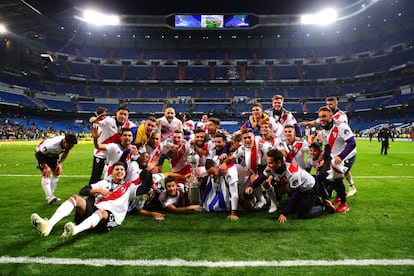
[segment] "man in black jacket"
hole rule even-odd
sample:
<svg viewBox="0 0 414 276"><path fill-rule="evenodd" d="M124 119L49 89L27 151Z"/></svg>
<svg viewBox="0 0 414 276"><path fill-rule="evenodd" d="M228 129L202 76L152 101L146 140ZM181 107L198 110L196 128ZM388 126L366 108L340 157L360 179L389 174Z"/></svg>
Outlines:
<svg viewBox="0 0 414 276"><path fill-rule="evenodd" d="M389 146L389 140L390 138L393 142L393 136L392 132L388 129L388 125L386 124L384 124L382 129L379 131L378 135L378 139L379 143L381 140L381 150L380 154L382 155L384 152L384 155L387 155Z"/></svg>

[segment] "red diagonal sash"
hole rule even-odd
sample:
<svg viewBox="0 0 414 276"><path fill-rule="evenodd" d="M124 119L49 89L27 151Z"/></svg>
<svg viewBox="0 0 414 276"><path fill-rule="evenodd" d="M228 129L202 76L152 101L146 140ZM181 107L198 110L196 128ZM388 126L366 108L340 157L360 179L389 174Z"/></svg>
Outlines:
<svg viewBox="0 0 414 276"><path fill-rule="evenodd" d="M292 149L291 149L289 153L287 153L286 162L290 162L289 163L293 160L296 155L300 150L302 146L302 143L295 143L295 144Z"/></svg>
<svg viewBox="0 0 414 276"><path fill-rule="evenodd" d="M334 126L331 131L328 138L328 143L332 151L332 149L338 135L339 130L337 126Z"/></svg>
<svg viewBox="0 0 414 276"><path fill-rule="evenodd" d="M256 174L258 173L257 164L257 150L256 143L257 142L253 141L253 147L251 151L251 167L252 171Z"/></svg>

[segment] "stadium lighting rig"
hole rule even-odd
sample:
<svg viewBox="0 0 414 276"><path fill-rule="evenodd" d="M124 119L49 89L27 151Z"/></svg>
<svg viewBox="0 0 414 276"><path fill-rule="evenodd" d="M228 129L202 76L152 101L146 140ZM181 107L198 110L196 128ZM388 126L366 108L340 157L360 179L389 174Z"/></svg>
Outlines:
<svg viewBox="0 0 414 276"><path fill-rule="evenodd" d="M75 18L82 21L96 25L101 26L108 25L112 25L112 26L121 24L120 23L120 17L116 15L110 14L105 14L94 10L88 9L87 9L83 11L82 16L79 16L75 15Z"/></svg>
<svg viewBox="0 0 414 276"><path fill-rule="evenodd" d="M7 33L7 29L5 25L0 23L0 34L2 34Z"/></svg>
<svg viewBox="0 0 414 276"><path fill-rule="evenodd" d="M329 24L336 21L337 19L337 12L335 9L329 8L321 11L317 13L311 14L306 14L301 16L300 20L302 24L311 24L324 25Z"/></svg>

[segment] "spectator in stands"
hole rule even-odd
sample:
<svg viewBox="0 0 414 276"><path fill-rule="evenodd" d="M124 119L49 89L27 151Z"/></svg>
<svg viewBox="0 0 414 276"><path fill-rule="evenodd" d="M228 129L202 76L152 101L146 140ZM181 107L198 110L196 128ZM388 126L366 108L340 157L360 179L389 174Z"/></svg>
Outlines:
<svg viewBox="0 0 414 276"><path fill-rule="evenodd" d="M276 123L277 125L278 123L277 132L275 132L276 137L283 138L283 131L285 126L288 125L293 125L295 128L295 132L297 136L297 137L301 137L301 129L292 113L284 108L283 109L284 97L282 96L277 94L272 97L272 108L265 110L265 113L270 117L275 119Z"/></svg>
<svg viewBox="0 0 414 276"><path fill-rule="evenodd" d="M36 147L35 154L37 161L37 166L40 170L42 174L41 183L48 204L52 204L61 199L54 195L60 176L62 173L62 166L68 155L71 150L78 141L76 135L68 133L63 136L55 136L43 139Z"/></svg>
<svg viewBox="0 0 414 276"><path fill-rule="evenodd" d="M105 111L90 118L89 122L100 127L100 133L98 142L103 144L107 144L113 142L120 142L120 132L122 128L129 128L137 126L129 120L129 112L128 107L122 106L118 108L115 116L108 116ZM102 165L104 162L104 155L101 150L95 149L91 175L89 182L90 184L98 182L102 176L104 165Z"/></svg>
<svg viewBox="0 0 414 276"><path fill-rule="evenodd" d="M379 131L378 136L378 141L381 142L381 149L380 153L382 156L382 154L386 155L388 154L389 144L389 140L390 138L393 142L394 140L394 138L392 133L389 129L387 124L384 124L382 129Z"/></svg>

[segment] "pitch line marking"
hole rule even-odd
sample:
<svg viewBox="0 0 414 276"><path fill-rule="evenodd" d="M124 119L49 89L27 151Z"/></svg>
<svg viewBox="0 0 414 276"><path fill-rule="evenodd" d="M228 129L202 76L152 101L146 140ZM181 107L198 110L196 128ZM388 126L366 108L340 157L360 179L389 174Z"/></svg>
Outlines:
<svg viewBox="0 0 414 276"><path fill-rule="evenodd" d="M382 266L393 266L414 265L414 259L366 259L358 260L354 259L336 260L329 261L327 260L303 260L281 261L221 261L217 262L207 261L190 261L178 259L172 260L127 260L105 259L90 259L68 258L25 257L16 257L2 256L0 259L0 263L8 264L11 263L27 264L34 263L41 264L64 265L70 265L105 266L158 266L181 267L259 267L293 267L298 266L302 267L309 266L365 266L373 265Z"/></svg>

